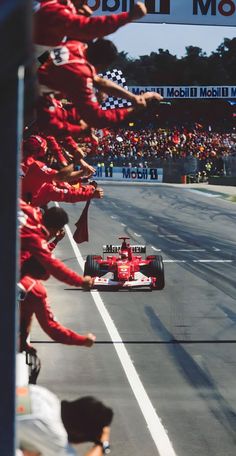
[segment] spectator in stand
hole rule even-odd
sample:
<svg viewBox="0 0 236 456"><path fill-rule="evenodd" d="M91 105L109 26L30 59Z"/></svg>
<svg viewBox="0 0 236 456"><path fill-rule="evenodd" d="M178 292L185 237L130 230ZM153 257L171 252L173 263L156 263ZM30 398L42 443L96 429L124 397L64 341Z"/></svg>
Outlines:
<svg viewBox="0 0 236 456"><path fill-rule="evenodd" d="M40 0L37 4L37 8L35 8L34 21L34 42L39 45L49 46L51 47L59 45L67 39L87 42L113 33L119 28L131 22L142 18L147 13L147 9L143 3L140 2L136 3L130 12L124 12L117 14L112 14L105 16L86 17L84 14L92 14L92 12L85 3L84 1L72 0Z"/></svg>
<svg viewBox="0 0 236 456"><path fill-rule="evenodd" d="M117 50L113 43L108 40L100 39L87 45L79 42L70 41L59 47L51 51L49 56L41 66L38 71L39 82L44 86L43 90L47 92L58 91L69 100L73 103L82 119L90 126L101 128L118 124L138 111L147 108L153 100L161 101L162 97L156 93L150 93L139 96L132 93L111 81L98 75L98 73L102 71L116 59L117 55ZM133 106L128 108L103 110L97 100L94 89L98 90L112 96L125 98L131 102Z"/></svg>
<svg viewBox="0 0 236 456"><path fill-rule="evenodd" d="M188 131L186 128L176 129L149 129L133 130L120 129L115 131L111 130L109 135L99 139L99 143L97 149L97 153L101 162L102 158L107 164L111 159L119 166L128 166L128 162L133 166L137 166L137 161L141 159L150 167L154 166L157 159L168 160L178 160L190 157L198 160L199 171L204 171L206 162L210 161L215 165L211 167L212 172L222 175L224 166L223 157L233 153L236 142L236 134L211 132L194 128ZM96 158L92 160L96 164Z"/></svg>
<svg viewBox="0 0 236 456"><path fill-rule="evenodd" d="M113 417L113 413L112 409L106 406L94 397L88 396L71 401L64 400L60 401L52 392L38 385L29 385L28 387L22 388L17 388L16 393L18 407L16 412L17 418L17 426L19 446L24 456L71 456L77 454L72 445L87 442L93 442L93 446L86 452L86 456L101 456L109 451L110 427ZM29 404L28 409L26 404Z"/></svg>

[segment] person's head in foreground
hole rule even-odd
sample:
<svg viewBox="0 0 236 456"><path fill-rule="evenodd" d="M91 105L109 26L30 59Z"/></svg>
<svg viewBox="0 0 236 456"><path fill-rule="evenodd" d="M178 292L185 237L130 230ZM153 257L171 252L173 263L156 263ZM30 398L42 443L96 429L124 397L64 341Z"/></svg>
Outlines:
<svg viewBox="0 0 236 456"><path fill-rule="evenodd" d="M88 60L98 71L102 71L111 65L118 57L118 51L116 47L113 42L107 39L102 38L91 42L88 45L86 54Z"/></svg>
<svg viewBox="0 0 236 456"><path fill-rule="evenodd" d="M87 442L92 442L92 447L86 452L86 456L102 456L110 451L109 443L110 431L110 426L113 416L113 411L96 398L91 396L87 396L71 401L64 400L60 401L56 395L47 389L38 385L30 385L27 387L17 388L17 423L18 445L21 456L64 456L74 454L72 445Z"/></svg>
<svg viewBox="0 0 236 456"><path fill-rule="evenodd" d="M52 206L48 209L45 210L43 214L43 222L49 233L49 237L51 238L53 237L68 223L69 219L67 214L65 210L61 208Z"/></svg>
<svg viewBox="0 0 236 456"><path fill-rule="evenodd" d="M106 406L100 401L95 398L90 396L88 396L72 401L63 400L61 403L61 414L63 423L68 435L68 441L71 443L94 442L100 439L104 426L110 426L113 417L113 413L112 409Z"/></svg>

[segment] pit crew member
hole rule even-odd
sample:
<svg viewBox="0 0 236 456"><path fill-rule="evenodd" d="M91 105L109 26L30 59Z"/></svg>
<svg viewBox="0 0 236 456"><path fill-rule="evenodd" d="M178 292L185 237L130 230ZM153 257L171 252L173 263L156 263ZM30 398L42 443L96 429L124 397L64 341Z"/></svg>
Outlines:
<svg viewBox="0 0 236 456"><path fill-rule="evenodd" d="M61 208L53 207L46 210L43 215L39 208L35 208L27 204L21 199L20 204L19 222L20 224L20 239L21 243L20 262L20 268L23 268L25 261L29 260L32 257L36 259L48 274L48 278L52 275L57 279L69 285L79 287L86 289L90 289L93 284L93 279L89 276L82 277L66 266L58 259L54 257L48 246L48 241L54 237L64 226L68 221L67 213Z"/></svg>
<svg viewBox="0 0 236 456"><path fill-rule="evenodd" d="M46 290L39 279L44 280L48 279L48 274L44 267L33 257L32 257L25 261L21 270L21 275L22 277L19 286L23 293L24 299L20 301L20 351L35 352L33 346L29 344L28 339L30 332L33 317L34 313L39 324L45 333L55 341L63 344L72 345L76 345L88 347L92 346L96 338L94 334L90 333L85 335L81 335L65 327L56 320L51 309L47 296ZM50 251L54 249L59 241L64 237L65 232L62 228L58 233L53 241L47 244Z"/></svg>
<svg viewBox="0 0 236 456"><path fill-rule="evenodd" d="M117 14L113 14L105 16L86 17L81 9L77 8L78 0L41 0L37 2L37 8L35 8L34 21L34 42L39 45L48 46L57 46L67 37L71 40L88 41L114 33L117 29L131 22L142 18L147 12L145 5L139 1L130 12L124 12Z"/></svg>
<svg viewBox="0 0 236 456"><path fill-rule="evenodd" d="M117 57L117 49L110 40L100 39L87 45L74 41L70 41L52 50L46 60L38 69L38 76L40 84L47 87L49 91L58 91L73 103L82 119L92 127L102 128L116 125L141 109L147 108L151 99L161 100L163 98L159 94L153 93L148 98L147 103L144 96L136 95L123 88L112 81L97 75L113 62ZM98 90L112 96L124 98L131 102L132 106L128 108L103 110L97 100L94 89Z"/></svg>
<svg viewBox="0 0 236 456"><path fill-rule="evenodd" d="M57 183L68 181L78 182L81 177L89 177L96 171L82 159L78 153L76 158L74 159L74 163L80 163L81 167L81 171L74 171L74 164L63 168L59 171L47 166L43 160L45 160L47 149L47 141L42 137L38 135L31 135L28 139L23 142L23 153L24 157L21 165L23 174L21 182L22 186L22 197L26 202L30 202L32 198L39 190L44 183L58 182Z"/></svg>

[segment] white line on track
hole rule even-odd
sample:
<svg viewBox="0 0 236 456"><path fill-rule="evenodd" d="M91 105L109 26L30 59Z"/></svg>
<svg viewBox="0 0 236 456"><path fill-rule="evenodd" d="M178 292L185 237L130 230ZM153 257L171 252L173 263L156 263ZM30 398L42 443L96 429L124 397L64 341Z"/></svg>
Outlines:
<svg viewBox="0 0 236 456"><path fill-rule="evenodd" d="M231 263L235 260L222 260L204 259L194 260L196 259L191 260L191 259L187 261L185 260L166 259L163 259L163 262L166 263L187 263L191 261L195 262L196 263Z"/></svg>
<svg viewBox="0 0 236 456"><path fill-rule="evenodd" d="M186 261L184 260L180 260L168 259L164 259L163 262L166 263L186 263Z"/></svg>
<svg viewBox="0 0 236 456"><path fill-rule="evenodd" d="M171 249L171 251L180 252L204 252L207 250L205 249Z"/></svg>
<svg viewBox="0 0 236 456"><path fill-rule="evenodd" d="M134 235L137 237L141 237L141 235L135 232L134 231Z"/></svg>
<svg viewBox="0 0 236 456"><path fill-rule="evenodd" d="M127 225L123 223L121 223L121 226L126 227Z"/></svg>
<svg viewBox="0 0 236 456"><path fill-rule="evenodd" d="M131 387L147 424L149 430L160 456L177 456L174 450L166 431L149 398L144 388L127 351L118 332L116 327L109 314L98 291L91 291L92 297L102 318L113 343L116 351ZM83 269L84 261L79 250L77 245L74 240L69 226L64 226L80 267Z"/></svg>
<svg viewBox="0 0 236 456"><path fill-rule="evenodd" d="M160 251L162 250L160 249L155 248L157 247L152 246L150 247L155 251L161 252Z"/></svg>
<svg viewBox="0 0 236 456"><path fill-rule="evenodd" d="M158 234L158 237L165 238L166 238L170 237L171 239L171 237L176 238L180 237L179 236L174 234L171 234L167 235L169 234L164 235Z"/></svg>
<svg viewBox="0 0 236 456"><path fill-rule="evenodd" d="M222 259L217 260L209 259L201 259L199 260L193 260L193 262L208 263L231 263L234 261L232 260L222 260L224 259L220 260Z"/></svg>
<svg viewBox="0 0 236 456"><path fill-rule="evenodd" d="M191 192L193 193L200 194L202 196L217 198L219 198L221 195L214 193L209 193L204 191L204 192L199 190L191 189L186 189L186 190Z"/></svg>
<svg viewBox="0 0 236 456"><path fill-rule="evenodd" d="M214 247L212 247L213 251L217 251L215 252L221 251L221 249Z"/></svg>
<svg viewBox="0 0 236 456"><path fill-rule="evenodd" d="M110 216L112 220L113 219L117 219L119 217L115 216Z"/></svg>

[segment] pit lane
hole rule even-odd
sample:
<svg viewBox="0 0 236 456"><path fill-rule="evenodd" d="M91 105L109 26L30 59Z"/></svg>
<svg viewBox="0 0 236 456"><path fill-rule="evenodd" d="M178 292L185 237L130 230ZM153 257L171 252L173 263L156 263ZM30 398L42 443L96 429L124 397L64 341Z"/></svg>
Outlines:
<svg viewBox="0 0 236 456"><path fill-rule="evenodd" d="M147 243L147 253L162 253L165 262L166 288L162 291L141 291L104 292L100 294L105 307L119 334L150 401L167 431L176 455L183 456L199 455L230 456L235 454L236 425L236 394L235 390L236 356L235 352L236 334L235 284L236 246L235 223L236 216L234 203L184 191L182 188L114 185L105 185L105 200L93 202L89 215L90 243L79 246L82 258L89 254L100 254L104 243L117 243L117 238L122 234L130 236L132 243ZM115 416L112 431L113 454L136 456L160 454L149 431L141 409L126 376L102 317L90 293L79 292L51 279L47 286L52 307L60 321L69 327L83 333L92 330L97 336L97 344L91 349L68 347L47 342L47 338L36 325L31 339L43 342L36 344L44 365L38 381L64 397L93 394L115 407ZM67 237L57 248L55 252L66 264L80 272L76 256ZM83 204L64 206L69 214L72 233ZM116 345L122 344L118 339Z"/></svg>

